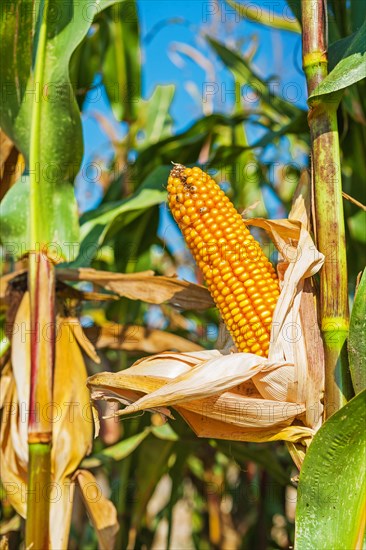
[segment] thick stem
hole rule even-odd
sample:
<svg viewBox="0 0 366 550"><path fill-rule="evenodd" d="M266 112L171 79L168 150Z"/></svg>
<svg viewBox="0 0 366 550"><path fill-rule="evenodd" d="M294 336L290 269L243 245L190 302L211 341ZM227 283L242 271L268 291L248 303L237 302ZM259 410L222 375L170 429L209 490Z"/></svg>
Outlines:
<svg viewBox="0 0 366 550"><path fill-rule="evenodd" d="M347 356L344 352L345 341L347 337L349 320L347 271L344 218L343 210L340 153L337 120L337 102L331 96L326 102L319 98L311 103L308 117L311 136L313 169L316 231L318 249L325 255L325 262L320 274L321 282L320 315L325 354L325 416L328 417L344 405L351 393L347 361ZM328 71L325 36L326 4L325 0L302 0L303 44L303 65L306 76L309 96L325 77Z"/></svg>
<svg viewBox="0 0 366 550"><path fill-rule="evenodd" d="M41 100L34 103L32 113L30 149L30 200L29 209L31 250L29 256L28 287L30 298L30 322L31 328L30 363L30 387L28 437L29 460L28 471L27 515L25 547L40 550L49 549L49 522L51 473L52 411L53 376L55 355L55 272L53 264L42 251L49 237L47 205L42 198L43 181L41 175L41 128L42 108L44 99L42 95ZM50 0L40 2L39 15L40 25L35 59L34 82L43 91L47 36L47 19Z"/></svg>
<svg viewBox="0 0 366 550"><path fill-rule="evenodd" d="M49 548L49 518L50 502L47 495L50 487L50 465L51 443L33 443L29 445L29 471L30 473L28 481L26 536L26 548L43 550Z"/></svg>
<svg viewBox="0 0 366 550"><path fill-rule="evenodd" d="M30 390L28 436L29 443L49 443L52 438L52 391L55 354L55 269L53 264L44 254L32 252L29 257L29 266L28 285L30 296L30 318L31 340L30 359L31 369Z"/></svg>
<svg viewBox="0 0 366 550"><path fill-rule="evenodd" d="M31 368L28 437L29 460L28 469L27 515L26 528L26 548L49 549L49 520L51 476L52 410L52 394L55 353L55 282L54 267L48 258L41 254L31 253L29 260L30 266L28 283L30 295L31 315Z"/></svg>

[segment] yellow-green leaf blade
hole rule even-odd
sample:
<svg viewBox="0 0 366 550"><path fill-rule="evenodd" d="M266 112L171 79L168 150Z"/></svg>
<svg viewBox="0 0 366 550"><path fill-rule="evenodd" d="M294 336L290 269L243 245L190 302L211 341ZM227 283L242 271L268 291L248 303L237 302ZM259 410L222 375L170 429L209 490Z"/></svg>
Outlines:
<svg viewBox="0 0 366 550"><path fill-rule="evenodd" d="M295 550L332 549L344 549L359 548L363 537L362 517L365 505L365 455L366 433L364 428L366 423L366 390L358 395L329 419L316 434L303 463L299 481L295 545Z"/></svg>

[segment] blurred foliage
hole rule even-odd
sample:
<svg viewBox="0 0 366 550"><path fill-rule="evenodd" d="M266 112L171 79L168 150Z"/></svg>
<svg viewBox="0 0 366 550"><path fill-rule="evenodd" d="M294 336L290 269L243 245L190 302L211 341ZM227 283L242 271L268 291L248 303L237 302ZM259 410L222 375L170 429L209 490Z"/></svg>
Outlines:
<svg viewBox="0 0 366 550"><path fill-rule="evenodd" d="M96 87L103 86L116 119L123 129L123 138L116 134L114 125L99 112L97 120L109 137L114 154L100 169L99 184L103 193L102 204L80 216L80 253L70 265L129 273L151 269L162 275L185 274L187 270L201 282L188 251L173 242L175 233L174 220L168 216L167 240L158 229L165 197L164 188L171 161L189 165L201 164L215 175L240 210L260 201L250 214L266 215L274 200L280 216L286 216L302 168L309 154L309 140L306 111L282 96L273 93L267 80L258 75L251 55L245 55L232 41L222 42L222 37L202 34L212 51L231 73L239 94L231 112L204 114L183 132L175 133L170 111L175 89L173 85L158 85L148 99L141 96L141 58L138 12L134 1L129 0L116 3L97 14L91 28L73 52L69 67L70 79L81 113ZM257 445L197 439L180 417L166 426L160 426L160 417L146 414L117 423L114 419L102 420L100 438L96 439L92 455L84 461L110 493L118 511L120 526L116 548L164 547L207 548L273 549L288 548L294 541L295 481L290 480L297 474L285 448L281 443ZM123 324L137 324L173 332L207 348L214 348L218 330L218 315L214 309L203 312L180 311L170 305L156 306L123 298L112 303L90 302L76 307L85 326L102 326L108 319ZM354 79L343 95L338 113L342 154L343 189L349 195L365 205L366 141L366 83ZM358 44L357 32L365 14L365 2L350 1L329 1L330 67L339 62L344 52ZM356 204L345 200L350 294L354 292L357 275L366 263L365 215ZM97 539L77 500L69 549L97 549ZM89 373L126 368L143 355L140 351L105 350L100 351L101 365L97 366L89 360ZM15 201L17 190L15 186L4 199L4 215L22 222L16 226L18 232L25 230L24 205ZM1 532L10 532L10 547L16 547L19 539L16 529L7 527L13 515L3 497ZM22 113L17 134L8 133L21 151L25 125L20 124L26 115ZM241 94L244 86L256 97L256 102L245 102ZM258 138L250 143L247 128L258 128ZM298 3L289 2L299 20ZM72 154L81 155L78 141ZM292 30L298 29L294 19ZM281 153L285 148L287 161ZM273 27L283 24L276 20ZM4 268L9 269L8 257Z"/></svg>

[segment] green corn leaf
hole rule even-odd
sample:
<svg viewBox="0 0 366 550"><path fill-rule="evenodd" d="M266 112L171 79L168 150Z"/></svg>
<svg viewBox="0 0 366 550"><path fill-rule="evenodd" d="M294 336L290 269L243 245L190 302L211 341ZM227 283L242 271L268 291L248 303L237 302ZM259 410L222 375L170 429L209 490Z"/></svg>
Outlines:
<svg viewBox="0 0 366 550"><path fill-rule="evenodd" d="M78 257L73 264L74 267L87 266L98 252L98 248L106 241L114 236L124 227L140 216L147 213L149 209L158 205L166 200L166 192L164 188L171 166L159 166L146 178L144 182L133 195L123 200L103 204L95 210L87 213L81 218L81 241L80 252Z"/></svg>
<svg viewBox="0 0 366 550"><path fill-rule="evenodd" d="M165 138L158 142L142 148L139 153L136 163L136 169L138 173L147 174L154 168L160 165L169 164L173 161L186 165L196 163L200 152L210 133L221 134L226 129L231 129L252 117L247 113L240 113L240 115L229 116L220 114L215 114L201 118L185 131L180 134ZM253 124L260 124L260 123L253 119Z"/></svg>
<svg viewBox="0 0 366 550"><path fill-rule="evenodd" d="M175 89L175 85L165 85L167 86L157 85L146 106L148 110L146 124L144 128L144 146L155 143L171 134L171 119L169 112L174 95Z"/></svg>
<svg viewBox="0 0 366 550"><path fill-rule="evenodd" d="M19 259L30 250L30 234L28 210L30 189L29 176L22 176L8 191L1 202L0 207L1 242L8 254L15 259ZM54 213L49 220L49 227L50 233L53 237L43 248L43 253L48 252L44 247L48 247L58 261L72 261L79 246L79 239L80 233L78 219L78 210L73 188L68 182L61 182L53 189L52 203L54 207Z"/></svg>
<svg viewBox="0 0 366 550"><path fill-rule="evenodd" d="M357 31L362 24L366 19L366 3L362 0L350 0L350 13L352 26L352 30Z"/></svg>
<svg viewBox="0 0 366 550"><path fill-rule="evenodd" d="M251 145L239 146L240 145L222 146L218 147L211 159L210 157L209 165L214 166L218 164L233 162L245 151L247 151L251 149L262 148L274 143L283 136L298 135L306 135L307 129L307 117L305 112L301 112L301 114L294 118L294 120L285 125L281 126L278 130L269 130L266 134Z"/></svg>
<svg viewBox="0 0 366 550"><path fill-rule="evenodd" d="M102 67L107 49L109 37L109 29L108 22L104 11L94 18L93 32L87 34L72 55L70 62L70 79L72 83L78 105L81 111L87 93L90 93L89 98L90 102L97 101L100 97L100 87L98 86L95 90L91 90L96 74L102 72Z"/></svg>
<svg viewBox="0 0 366 550"><path fill-rule="evenodd" d="M282 16L275 13L273 9L269 10L259 5L255 5L253 2L238 3L231 0L226 0L229 5L233 7L238 14L244 19L267 26L274 29L284 30L297 33L301 33L301 27L296 19L290 18L288 12L291 10L286 11L286 15Z"/></svg>
<svg viewBox="0 0 366 550"><path fill-rule="evenodd" d="M113 4L118 0L101 0L85 5L81 2L76 1L52 3L48 14L45 50L43 87L39 90L39 82L34 82L34 59L37 54L39 23L41 2L34 2L30 7L29 0L20 0L16 2L6 2L2 8L1 31L2 40L0 74L5 93L0 112L1 125L25 158L29 161L31 117L34 105L41 101L43 142L41 161L41 171L50 166L58 169L57 180L72 179L79 167L83 151L80 115L69 77L69 64L71 56L89 30L94 16L101 10ZM9 63L8 59L17 59L15 64Z"/></svg>
<svg viewBox="0 0 366 550"><path fill-rule="evenodd" d="M147 438L140 447L136 472L136 478L138 481L138 491L133 505L132 514L132 526L138 528L141 524L141 519L146 511L146 507L151 497L156 486L162 477L168 470L168 466L169 458L173 451L175 443L173 441L165 440L158 441L156 438Z"/></svg>
<svg viewBox="0 0 366 550"><path fill-rule="evenodd" d="M352 381L354 389L356 394L360 392L366 388L366 268L361 278L355 298L351 314L349 335L348 342L349 361Z"/></svg>
<svg viewBox="0 0 366 550"><path fill-rule="evenodd" d="M168 422L160 426L153 427L151 431L157 438L169 441L176 441L180 438L179 437Z"/></svg>
<svg viewBox="0 0 366 550"><path fill-rule="evenodd" d="M118 120L130 122L136 119L141 100L141 66L139 42L139 30L137 9L135 0L123 0L110 8L107 13L109 29L109 43L106 51L102 70L103 74L103 81L115 116Z"/></svg>
<svg viewBox="0 0 366 550"><path fill-rule="evenodd" d="M361 548L364 534L363 516L365 504L365 493L366 391L363 391L327 420L317 433L306 455L300 474L296 520L295 550L332 549L342 549Z"/></svg>
<svg viewBox="0 0 366 550"><path fill-rule="evenodd" d="M366 75L366 20L362 26L353 36L351 41L347 38L340 41L333 46L333 53L336 59L340 58L338 62L333 69L312 93L309 97L309 103L317 99L321 99L323 95L335 94L334 101L341 97L337 92L342 91L359 81L365 79ZM346 47L344 52L342 52L345 45Z"/></svg>
<svg viewBox="0 0 366 550"><path fill-rule="evenodd" d="M115 2L110 0L93 2L87 5L79 1L61 2L30 2L26 0L4 3L0 27L2 45L0 57L0 76L5 92L0 111L0 124L25 158L27 167L30 171L31 202L23 201L23 209L32 212L28 238L22 240L35 249L38 243L55 243L62 248L62 257L69 260L69 251L60 237L77 225L77 213L71 198L71 209L65 206L71 195L67 187L73 180L79 169L83 152L81 122L79 110L69 76L69 65L72 54L86 35L96 14ZM8 227L16 225L17 210L9 207L9 196L5 211ZM10 220L10 211L14 214L15 219ZM14 59L16 63L9 63L8 59ZM64 206L60 214L60 201ZM78 248L73 246L72 250L76 253ZM32 155L32 166L28 165ZM71 236L75 242L75 231ZM10 195L19 192L20 187Z"/></svg>
<svg viewBox="0 0 366 550"><path fill-rule="evenodd" d="M112 459L116 461L119 461L124 459L134 452L151 431L151 428L147 428L141 432L126 439L124 439L115 444L105 448L101 452L97 453L89 458L84 459L82 466L88 468L93 468L101 465L108 459Z"/></svg>
<svg viewBox="0 0 366 550"><path fill-rule="evenodd" d="M284 99L270 90L269 85L255 73L248 63L240 53L229 49L221 43L209 37L205 38L220 58L227 68L231 70L235 78L241 86L246 86L254 90L260 102L264 103L273 114L282 120L286 118L292 118L302 112L294 104Z"/></svg>

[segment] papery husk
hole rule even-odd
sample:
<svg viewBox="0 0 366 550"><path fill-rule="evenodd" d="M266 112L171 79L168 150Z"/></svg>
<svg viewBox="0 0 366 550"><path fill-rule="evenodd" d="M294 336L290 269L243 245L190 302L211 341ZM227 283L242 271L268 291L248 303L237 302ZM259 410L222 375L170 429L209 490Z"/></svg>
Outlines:
<svg viewBox="0 0 366 550"><path fill-rule="evenodd" d="M308 337L307 323L316 319L315 305L304 292L304 285L322 266L325 257L316 250L307 228L305 201L300 192L291 213L295 219L277 220L251 219L248 223L265 229L270 235L280 253L279 275L281 291L273 318L270 349L268 359L251 354L235 353L227 355L228 349L178 354L166 353L140 360L131 367L119 373L101 373L88 378L92 399L117 399L123 404L130 404L116 414L123 415L143 410L159 410L163 407L173 407L184 417L198 436L257 442L280 440L307 445L321 423L323 382L323 367L320 341L315 344L313 340L305 341L304 335ZM308 364L309 350L317 348L319 357L318 365Z"/></svg>
<svg viewBox="0 0 366 550"><path fill-rule="evenodd" d="M0 536L5 535L14 531L20 531L21 527L21 518L18 514L14 514L13 516L8 519L3 519L0 523ZM1 546L0 545L0 550L1 550Z"/></svg>
<svg viewBox="0 0 366 550"><path fill-rule="evenodd" d="M56 336L56 354L53 402L42 414L53 415L52 449L51 453L52 485L50 520L52 527L50 531L51 547L62 550L67 548L73 499L74 485L71 476L83 458L91 450L93 423L89 395L85 385L87 374L82 354L75 335L76 319L57 317ZM11 360L12 368L3 405L4 409L1 427L1 442L0 455L1 475L10 503L22 517L26 517L28 452L28 425L30 362L30 319L29 294L25 293L17 313L13 329Z"/></svg>
<svg viewBox="0 0 366 550"><path fill-rule="evenodd" d="M141 300L148 303L155 304L167 303L186 310L202 310L216 306L207 288L201 285L179 279L174 276L156 276L153 271L138 272L130 274L101 271L90 268L56 268L56 280L62 284L68 281L88 281L114 294L104 294L105 298L125 297L132 300ZM26 270L22 269L3 276L0 280L0 301L5 299L8 286L17 279L25 283ZM72 297L83 299L102 299L102 295L97 293L85 293L64 284L60 294L68 294Z"/></svg>
<svg viewBox="0 0 366 550"><path fill-rule="evenodd" d="M106 348L129 351L142 351L146 353L158 353L168 349L176 350L181 352L203 350L202 346L180 336L162 330L152 329L139 325L120 325L116 323L107 323L101 326L96 326L84 329L84 332L90 342L91 340L97 349L101 349Z"/></svg>
<svg viewBox="0 0 366 550"><path fill-rule="evenodd" d="M23 172L25 167L24 159L13 142L5 133L1 128L0 130L0 183L1 181L0 190L0 200L2 200L9 188L13 185Z"/></svg>
<svg viewBox="0 0 366 550"><path fill-rule="evenodd" d="M159 304L166 302L184 309L192 309L199 310L206 309L215 305L213 300L207 288L201 285L178 279L178 277L156 276L153 271L149 271L129 274L100 271L90 268L59 268L57 271L57 279L64 281L89 281L105 289L133 300L141 300L148 303Z"/></svg>
<svg viewBox="0 0 366 550"><path fill-rule="evenodd" d="M103 495L100 487L92 473L86 470L78 470L74 476L80 490L82 498L87 510L90 519L95 529L99 544L100 550L110 550L114 548L115 538L119 528L117 517L117 512L115 506Z"/></svg>

